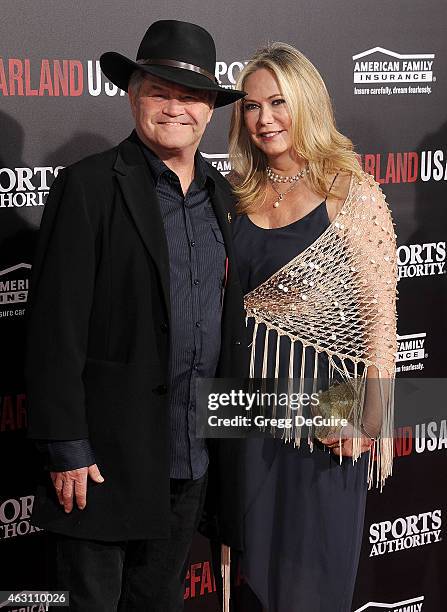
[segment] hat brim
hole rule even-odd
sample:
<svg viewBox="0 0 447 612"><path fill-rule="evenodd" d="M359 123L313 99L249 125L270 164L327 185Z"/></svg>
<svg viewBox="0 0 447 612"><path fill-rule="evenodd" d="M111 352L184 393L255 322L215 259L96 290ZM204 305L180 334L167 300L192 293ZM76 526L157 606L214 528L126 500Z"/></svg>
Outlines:
<svg viewBox="0 0 447 612"><path fill-rule="evenodd" d="M221 107L232 103L244 97L246 93L240 90L226 89L215 84L207 76L186 69L168 66L156 65L146 65L135 62L116 52L106 52L100 58L100 65L103 72L107 78L121 89L127 92L129 80L131 75L134 70L139 69L149 74L180 85L194 89L206 91L211 91L217 94L214 107Z"/></svg>

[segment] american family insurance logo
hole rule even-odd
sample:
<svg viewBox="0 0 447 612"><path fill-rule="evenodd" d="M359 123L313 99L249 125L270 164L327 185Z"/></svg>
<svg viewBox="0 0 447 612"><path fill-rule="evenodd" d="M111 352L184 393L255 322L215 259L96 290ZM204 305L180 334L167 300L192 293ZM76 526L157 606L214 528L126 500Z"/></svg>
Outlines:
<svg viewBox="0 0 447 612"><path fill-rule="evenodd" d="M418 151L366 153L360 155L359 160L364 171L374 176L375 180L380 184L397 183L412 183L420 181L424 182L433 181L438 182L443 181L447 181L447 151L440 149L434 151L430 150Z"/></svg>
<svg viewBox="0 0 447 612"><path fill-rule="evenodd" d="M4 318L24 315L24 308L28 299L29 279L31 269L31 265L26 263L21 263L14 266L0 270L0 319Z"/></svg>
<svg viewBox="0 0 447 612"><path fill-rule="evenodd" d="M207 161L217 170L225 177L231 170L231 166L228 153L224 154L211 154L201 153L205 160Z"/></svg>
<svg viewBox="0 0 447 612"><path fill-rule="evenodd" d="M431 53L417 54L402 54L379 47L375 47L352 56L354 64L353 69L354 95L385 95L408 94L430 94L432 90L432 85L436 80L433 70L435 54Z"/></svg>
<svg viewBox="0 0 447 612"><path fill-rule="evenodd" d="M423 361L428 357L428 353L426 351L426 338L427 334L424 332L404 335L397 335L398 344L396 373L415 371L424 369L424 365Z"/></svg>
<svg viewBox="0 0 447 612"><path fill-rule="evenodd" d="M0 58L0 96L41 97L77 97L85 95L96 97L102 95L112 97L117 95L123 96L127 94L105 78L101 70L99 60L62 59L48 58L37 59L33 58ZM225 88L234 89L239 72L243 69L247 61L236 60L228 63L223 61L216 62L215 76L221 86Z"/></svg>
<svg viewBox="0 0 447 612"><path fill-rule="evenodd" d="M369 602L354 611L356 612L362 612L366 611L371 612L423 612L424 595L393 603L389 603Z"/></svg>

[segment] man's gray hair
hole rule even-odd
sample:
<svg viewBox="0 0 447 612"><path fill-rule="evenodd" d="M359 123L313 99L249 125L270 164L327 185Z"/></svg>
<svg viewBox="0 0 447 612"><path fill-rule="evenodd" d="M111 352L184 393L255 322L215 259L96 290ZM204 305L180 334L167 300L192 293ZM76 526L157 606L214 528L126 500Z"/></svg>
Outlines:
<svg viewBox="0 0 447 612"><path fill-rule="evenodd" d="M139 92L140 88L146 77L146 73L142 70L137 68L132 73L129 79L128 85L128 89L131 89L136 96ZM137 60L137 63L144 64L146 60Z"/></svg>

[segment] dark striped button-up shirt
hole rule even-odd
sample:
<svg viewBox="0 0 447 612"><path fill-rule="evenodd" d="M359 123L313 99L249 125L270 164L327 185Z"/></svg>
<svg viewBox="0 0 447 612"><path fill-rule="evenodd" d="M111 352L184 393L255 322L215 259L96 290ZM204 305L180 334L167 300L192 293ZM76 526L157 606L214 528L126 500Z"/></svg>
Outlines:
<svg viewBox="0 0 447 612"><path fill-rule="evenodd" d="M149 168L154 180L167 239L170 265L171 339L170 388L171 478L200 478L207 470L208 458L205 440L196 438L195 384L198 377L214 377L220 350L221 316L224 286L226 252L221 232L210 201L210 194L214 188L214 182L208 171L208 166L198 152L195 159L195 178L184 196L178 177L153 153L141 143ZM42 441L36 444L46 456L47 469L58 471L74 469L95 463L95 459L88 439L63 441Z"/></svg>
<svg viewBox="0 0 447 612"><path fill-rule="evenodd" d="M168 244L170 271L171 326L170 331L171 351L170 374L171 472L171 478L199 478L207 471L208 457L205 440L196 438L196 419L195 390L197 377L214 377L220 352L221 317L225 270L226 253L222 235L210 199L210 194L214 188L214 182L208 171L208 166L198 152L195 158L195 177L184 196L178 177L148 148L142 145L154 180Z"/></svg>

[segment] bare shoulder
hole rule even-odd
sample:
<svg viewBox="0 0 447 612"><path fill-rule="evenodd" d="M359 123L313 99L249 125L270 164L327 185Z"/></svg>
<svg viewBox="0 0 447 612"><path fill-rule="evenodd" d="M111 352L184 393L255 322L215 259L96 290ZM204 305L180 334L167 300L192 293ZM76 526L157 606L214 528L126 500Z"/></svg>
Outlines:
<svg viewBox="0 0 447 612"><path fill-rule="evenodd" d="M339 172L336 176L334 182L333 189L338 197L344 201L348 194L351 183L352 174L349 172Z"/></svg>

